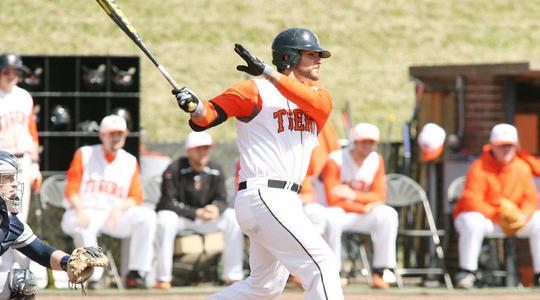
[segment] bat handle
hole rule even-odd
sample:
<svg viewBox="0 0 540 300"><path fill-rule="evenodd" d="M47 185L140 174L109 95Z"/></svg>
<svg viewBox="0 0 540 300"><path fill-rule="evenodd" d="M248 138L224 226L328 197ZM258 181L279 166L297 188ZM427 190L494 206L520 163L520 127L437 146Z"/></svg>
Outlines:
<svg viewBox="0 0 540 300"><path fill-rule="evenodd" d="M172 77L170 74L163 65L161 65L161 64L157 66L158 69L161 73L174 89L179 90L183 88L184 87L180 87Z"/></svg>

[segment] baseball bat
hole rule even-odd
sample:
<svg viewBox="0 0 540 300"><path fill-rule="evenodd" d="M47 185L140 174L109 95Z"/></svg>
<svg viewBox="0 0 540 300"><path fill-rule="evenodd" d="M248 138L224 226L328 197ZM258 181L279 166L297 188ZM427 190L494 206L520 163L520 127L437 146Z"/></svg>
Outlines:
<svg viewBox="0 0 540 300"><path fill-rule="evenodd" d="M173 78L163 65L159 63L159 62L155 56L146 45L140 35L136 30L133 25L129 22L126 16L114 0L96 0L98 3L106 13L115 23L145 54L152 62L157 68L174 89L181 89Z"/></svg>

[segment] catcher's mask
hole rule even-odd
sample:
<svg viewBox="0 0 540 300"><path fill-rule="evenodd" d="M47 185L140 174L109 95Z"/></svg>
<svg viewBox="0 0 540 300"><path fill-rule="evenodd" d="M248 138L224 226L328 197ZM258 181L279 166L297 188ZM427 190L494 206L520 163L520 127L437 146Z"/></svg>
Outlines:
<svg viewBox="0 0 540 300"><path fill-rule="evenodd" d="M21 174L21 167L16 157L12 154L6 151L0 150L0 197L8 211L15 214L20 212L22 208L23 183L19 181Z"/></svg>
<svg viewBox="0 0 540 300"><path fill-rule="evenodd" d="M272 45L272 62L277 68L279 72L295 67L299 63L301 55L300 50L315 51L320 53L320 58L327 58L331 56L331 53L321 47L317 36L312 30L301 28L289 28L279 33L274 39Z"/></svg>

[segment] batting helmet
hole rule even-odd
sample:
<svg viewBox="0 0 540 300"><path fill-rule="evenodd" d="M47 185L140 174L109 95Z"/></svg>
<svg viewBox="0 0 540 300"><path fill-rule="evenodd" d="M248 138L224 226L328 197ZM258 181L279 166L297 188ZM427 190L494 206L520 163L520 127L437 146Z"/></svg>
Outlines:
<svg viewBox="0 0 540 300"><path fill-rule="evenodd" d="M4 54L0 54L0 69L3 68L12 68L20 70L28 74L31 71L27 68L29 67L24 66L21 58L19 55L12 53L2 53Z"/></svg>
<svg viewBox="0 0 540 300"><path fill-rule="evenodd" d="M301 55L299 50L304 50L320 52L320 58L327 58L331 56L330 52L320 47L319 39L313 31L302 28L290 28L279 33L274 39L272 45L272 62L280 72L294 67L299 63Z"/></svg>

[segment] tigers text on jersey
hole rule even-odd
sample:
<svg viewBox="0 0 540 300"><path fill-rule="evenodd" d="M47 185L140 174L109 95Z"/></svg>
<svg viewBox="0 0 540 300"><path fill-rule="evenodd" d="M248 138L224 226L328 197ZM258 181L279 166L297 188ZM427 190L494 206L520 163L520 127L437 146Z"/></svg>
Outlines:
<svg viewBox="0 0 540 300"><path fill-rule="evenodd" d="M79 198L83 207L88 208L106 209L128 197L133 175L136 170L137 163L135 157L121 148L112 162L108 162L104 154L101 143L97 145L87 146L81 147L83 171L79 192Z"/></svg>
<svg viewBox="0 0 540 300"><path fill-rule="evenodd" d="M245 123L240 118L237 123L237 142L240 154L240 181L250 178L263 177L284 180L301 183L306 173L312 151L318 144L316 123L310 116L306 114L294 103L283 96L272 83L265 79L257 79L255 80L262 102L262 108L254 118Z"/></svg>
<svg viewBox="0 0 540 300"><path fill-rule="evenodd" d="M0 90L0 148L12 153L18 153L31 152L34 148L34 140L32 136L30 122L34 122L33 118L33 100L30 94L24 89L15 86L10 93L6 93Z"/></svg>

